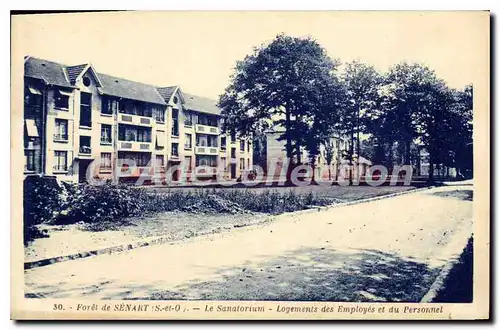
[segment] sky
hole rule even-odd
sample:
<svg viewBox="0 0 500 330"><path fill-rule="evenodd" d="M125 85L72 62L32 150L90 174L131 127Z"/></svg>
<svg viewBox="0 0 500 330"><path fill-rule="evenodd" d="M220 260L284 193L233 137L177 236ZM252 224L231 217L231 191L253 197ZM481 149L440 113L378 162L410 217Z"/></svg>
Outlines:
<svg viewBox="0 0 500 330"><path fill-rule="evenodd" d="M358 60L374 66L383 73L400 61L418 62L429 66L453 88L462 88L476 79L481 72L477 63L486 58L478 58L478 54L486 54L483 47L488 47L489 34L485 19L477 12L233 12L135 12L31 15L13 16L12 21L12 56L18 58L29 55L70 65L90 63L100 72L160 86L180 85L183 91L215 99L224 91L236 62L252 52L253 47L269 42L280 32L297 37L312 36L326 49L329 56L343 62Z"/></svg>

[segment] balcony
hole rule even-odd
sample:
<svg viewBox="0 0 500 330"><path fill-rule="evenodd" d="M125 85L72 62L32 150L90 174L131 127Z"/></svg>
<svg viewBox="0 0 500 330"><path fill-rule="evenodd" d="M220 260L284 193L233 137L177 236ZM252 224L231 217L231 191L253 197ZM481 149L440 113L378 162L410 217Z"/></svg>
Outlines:
<svg viewBox="0 0 500 330"><path fill-rule="evenodd" d="M146 152L151 152L153 148L153 143L149 142L128 141L119 141L118 144L118 150L123 151L127 151Z"/></svg>
<svg viewBox="0 0 500 330"><path fill-rule="evenodd" d="M119 177L125 177L123 178L129 177L150 176L154 175L155 174L154 167L150 166L151 167L143 166L138 166L134 167L122 166L119 171L118 174Z"/></svg>
<svg viewBox="0 0 500 330"><path fill-rule="evenodd" d="M68 135L66 134L61 134L57 133L53 135L53 138L54 142L60 142L67 143L68 141Z"/></svg>
<svg viewBox="0 0 500 330"><path fill-rule="evenodd" d="M81 145L79 148L79 155L82 156L90 157L91 155L91 151L92 151L90 146L86 145Z"/></svg>
<svg viewBox="0 0 500 330"><path fill-rule="evenodd" d="M205 125L197 124L195 126L195 132L198 133L205 134L218 135L220 134L220 130L218 127Z"/></svg>
<svg viewBox="0 0 500 330"><path fill-rule="evenodd" d="M200 155L218 155L219 151L219 148L217 147L199 146L196 146L195 149L195 154Z"/></svg>
<svg viewBox="0 0 500 330"><path fill-rule="evenodd" d="M199 177L210 177L216 175L217 175L218 168L217 167L205 166L197 166L194 171L196 176Z"/></svg>
<svg viewBox="0 0 500 330"><path fill-rule="evenodd" d="M118 116L118 122L124 124L140 126L152 127L153 123L153 119L150 117L146 117L137 115L133 115L129 114L119 113Z"/></svg>

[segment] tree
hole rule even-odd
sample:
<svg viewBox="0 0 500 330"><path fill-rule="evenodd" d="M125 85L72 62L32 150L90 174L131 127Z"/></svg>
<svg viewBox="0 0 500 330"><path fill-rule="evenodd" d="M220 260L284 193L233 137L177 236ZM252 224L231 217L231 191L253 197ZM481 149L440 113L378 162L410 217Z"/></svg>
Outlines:
<svg viewBox="0 0 500 330"><path fill-rule="evenodd" d="M451 133L453 134L451 126L451 108L453 104L453 96L450 90L443 81L439 80L435 77L436 79L427 81L421 87L421 97L418 110L415 114L415 126L419 140L423 142L429 153L429 181L434 181L434 164L446 164L450 162L450 146L449 142Z"/></svg>
<svg viewBox="0 0 500 330"><path fill-rule="evenodd" d="M473 115L473 85L468 85L461 91L454 90L454 96L455 102L452 110L453 124L453 132L451 145L454 155L454 164L457 169L459 175L463 176L472 177L473 167L473 129L472 125Z"/></svg>
<svg viewBox="0 0 500 330"><path fill-rule="evenodd" d="M359 160L361 155L360 144L360 134L367 129L365 123L370 113L376 107L379 97L378 93L379 87L382 81L382 76L376 71L374 67L357 61L347 63L342 77L342 81L345 87L347 100L343 115L343 125L345 130L349 133L350 139L349 157L350 165L354 165L352 164L355 148ZM352 174L350 171L350 181L352 184ZM356 133L356 148L354 145L355 135Z"/></svg>
<svg viewBox="0 0 500 330"><path fill-rule="evenodd" d="M223 130L236 131L245 136L256 130L262 131L268 128L284 128L284 133L279 137L286 142L286 156L293 161L293 149L296 149L297 158L300 158L300 147L306 142L304 139L310 131L316 112L326 108L322 103L324 99L323 94L330 86L335 85L333 73L338 65L337 61L330 59L323 48L312 38L297 38L281 34L268 44L254 49L253 53L237 63L229 85L219 99L218 105L222 110L221 114L224 120Z"/></svg>
<svg viewBox="0 0 500 330"><path fill-rule="evenodd" d="M393 127L392 135L397 137L398 146L401 152L401 163L406 164L411 164L411 146L414 140L423 133L417 131L417 118L422 117L421 114L427 110L430 94L433 88L439 83L434 71L425 66L417 63L411 64L403 62L391 67L385 79L383 88L385 96L384 95L385 117L386 121L385 126Z"/></svg>

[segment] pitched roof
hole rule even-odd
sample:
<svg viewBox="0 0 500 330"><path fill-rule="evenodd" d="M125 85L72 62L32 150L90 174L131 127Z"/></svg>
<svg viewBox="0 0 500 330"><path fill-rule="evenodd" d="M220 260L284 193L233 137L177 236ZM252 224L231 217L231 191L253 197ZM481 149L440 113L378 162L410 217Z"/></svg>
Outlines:
<svg viewBox="0 0 500 330"><path fill-rule="evenodd" d="M179 86L169 86L167 87L158 87L157 89L159 93L163 98L166 103L168 103L170 100L173 94L178 87Z"/></svg>
<svg viewBox="0 0 500 330"><path fill-rule="evenodd" d="M100 89L101 93L108 95L147 102L165 105L166 103L154 86L121 78L99 73L99 77L103 85Z"/></svg>
<svg viewBox="0 0 500 330"><path fill-rule="evenodd" d="M76 80L76 79L87 66L89 64L83 64L79 65L71 66L66 67L67 73L68 73L68 77L71 83L74 84Z"/></svg>
<svg viewBox="0 0 500 330"><path fill-rule="evenodd" d="M202 97L186 93L183 93L185 101L185 108L192 110L215 115L220 115L221 111L216 105L217 101L204 97Z"/></svg>
<svg viewBox="0 0 500 330"><path fill-rule="evenodd" d="M43 79L46 83L58 86L69 87L74 87L75 80L87 66L87 64L83 64L72 66L68 66L58 63L32 57L28 57L25 61L25 76L39 79ZM100 73L96 73L103 86L98 89L103 94L146 102L165 105L166 103L155 86L129 80Z"/></svg>
<svg viewBox="0 0 500 330"><path fill-rule="evenodd" d="M48 84L66 87L73 87L68 80L63 66L58 63L54 62L31 57L30 57L25 60L25 71L24 76L43 80Z"/></svg>

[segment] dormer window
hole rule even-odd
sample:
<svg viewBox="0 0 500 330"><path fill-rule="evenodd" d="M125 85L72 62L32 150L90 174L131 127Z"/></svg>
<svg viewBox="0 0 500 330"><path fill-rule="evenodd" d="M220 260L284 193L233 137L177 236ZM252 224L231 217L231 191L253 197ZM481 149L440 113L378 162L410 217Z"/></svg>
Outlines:
<svg viewBox="0 0 500 330"><path fill-rule="evenodd" d="M59 90L56 90L54 94L54 104L56 108L63 109L68 109L69 107L69 98L71 94L71 93Z"/></svg>

